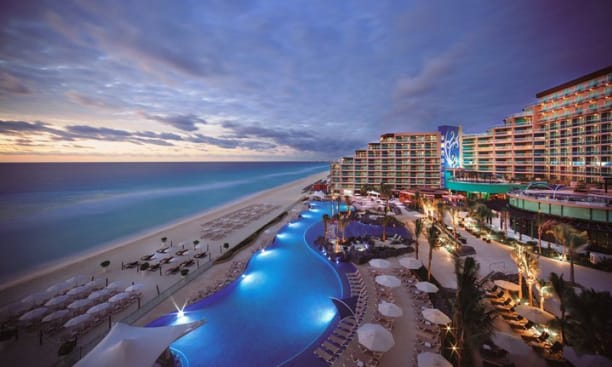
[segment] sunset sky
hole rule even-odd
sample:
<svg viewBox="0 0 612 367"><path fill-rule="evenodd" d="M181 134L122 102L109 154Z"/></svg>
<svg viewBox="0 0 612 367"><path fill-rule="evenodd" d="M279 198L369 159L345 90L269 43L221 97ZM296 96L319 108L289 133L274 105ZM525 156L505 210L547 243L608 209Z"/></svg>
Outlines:
<svg viewBox="0 0 612 367"><path fill-rule="evenodd" d="M0 13L0 161L332 160L377 139L380 133L402 131L432 131L440 124L462 124L466 132L482 132L533 101L537 92L612 64L612 1L489 1L228 1L3 1Z"/></svg>

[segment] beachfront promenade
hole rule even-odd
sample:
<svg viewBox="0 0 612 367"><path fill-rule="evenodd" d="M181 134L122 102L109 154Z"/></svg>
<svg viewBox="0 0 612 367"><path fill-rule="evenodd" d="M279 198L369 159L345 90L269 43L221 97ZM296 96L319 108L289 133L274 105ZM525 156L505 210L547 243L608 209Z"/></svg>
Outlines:
<svg viewBox="0 0 612 367"><path fill-rule="evenodd" d="M167 267L163 266L161 274L156 271L139 271L135 268L121 270L123 264L139 260L144 256L154 254L161 248L172 246L168 251L168 257L185 247L188 251L185 257L175 256L181 263L196 252L208 251L207 256L198 260L201 266L208 265L227 250L222 245L227 242L232 246L242 241L287 209L303 196L303 188L324 177L326 173L319 173L297 181L244 198L169 227L157 229L141 237L132 239L121 245L85 258L75 259L68 263L15 284L3 285L0 291L0 299L3 305L21 300L31 294L46 290L49 286L60 283L76 275L82 275L86 278L94 277L108 283L119 282L126 287L134 283L142 285L140 302L143 306L164 291L178 282L183 282L180 273L166 274ZM0 353L2 360L10 365L51 365L56 361L62 333L40 336L37 328L31 331L19 330L19 338L2 343ZM174 303L181 307L200 290L224 281L232 261L213 266L156 308L136 324L141 325L159 315L176 310ZM79 343L86 344L102 335L108 328L107 322L103 322L85 334L79 336ZM111 315L111 322L120 321L138 309L138 303L134 302L121 312ZM219 237L220 231L210 234L211 226L228 223L228 228L223 228L223 236ZM255 241L255 246L261 241L265 241L268 235L279 228L277 224ZM252 254L248 249L240 252L233 260L245 260ZM235 223L237 212L251 216L249 221L245 216L242 223ZM99 266L103 260L109 260L111 264L106 271ZM193 240L199 240L198 250L194 250ZM166 243L161 242L161 237L167 237ZM189 271L198 267L195 263ZM222 224L221 217L226 219ZM178 264L174 261L170 266Z"/></svg>

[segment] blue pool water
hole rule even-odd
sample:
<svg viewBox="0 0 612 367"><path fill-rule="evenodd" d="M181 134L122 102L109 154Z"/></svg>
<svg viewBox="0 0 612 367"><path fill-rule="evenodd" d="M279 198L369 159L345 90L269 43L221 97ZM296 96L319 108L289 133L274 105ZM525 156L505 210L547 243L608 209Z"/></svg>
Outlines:
<svg viewBox="0 0 612 367"><path fill-rule="evenodd" d="M206 324L175 342L171 347L182 357L184 366L263 366L297 365L292 360L298 355L312 347L336 318L337 311L329 297L343 298L345 288L336 268L344 266L331 263L309 245L323 232L321 217L330 210L329 203L311 203L311 209L302 213L300 220L289 224L281 229L273 242L265 252L259 252L251 258L244 275L221 291L188 307L183 318L178 318L175 312L152 322L149 326L160 326L205 319ZM299 364L310 366L317 365L313 363Z"/></svg>

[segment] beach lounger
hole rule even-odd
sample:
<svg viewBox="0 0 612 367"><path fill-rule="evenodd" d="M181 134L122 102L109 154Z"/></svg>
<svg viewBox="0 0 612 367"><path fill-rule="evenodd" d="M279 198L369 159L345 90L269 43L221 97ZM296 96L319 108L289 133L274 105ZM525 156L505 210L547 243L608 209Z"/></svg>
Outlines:
<svg viewBox="0 0 612 367"><path fill-rule="evenodd" d="M168 252L170 247L165 247L160 249L159 249L155 252L160 253L166 253Z"/></svg>
<svg viewBox="0 0 612 367"><path fill-rule="evenodd" d="M508 298L500 301L492 300L491 299L490 303L497 306L497 305L501 306L505 306L510 304L513 302L511 298Z"/></svg>
<svg viewBox="0 0 612 367"><path fill-rule="evenodd" d="M341 337L347 338L351 337L352 333L348 331L344 330L340 328L336 328L332 333L337 335Z"/></svg>
<svg viewBox="0 0 612 367"><path fill-rule="evenodd" d="M139 265L139 261L132 261L134 262L130 262L124 265L125 268L133 268L138 266Z"/></svg>
<svg viewBox="0 0 612 367"><path fill-rule="evenodd" d="M333 354L338 354L341 350L341 348L340 347L333 344L328 341L325 341L321 344L323 348L329 351Z"/></svg>
<svg viewBox="0 0 612 367"><path fill-rule="evenodd" d="M348 344L349 340L345 338L340 337L332 334L333 335L329 335L328 339L332 342L336 344L341 346L345 346Z"/></svg>
<svg viewBox="0 0 612 367"><path fill-rule="evenodd" d="M334 355L333 355L326 351L321 348L316 348L313 353L318 357L322 359L331 365L333 362L335 358Z"/></svg>

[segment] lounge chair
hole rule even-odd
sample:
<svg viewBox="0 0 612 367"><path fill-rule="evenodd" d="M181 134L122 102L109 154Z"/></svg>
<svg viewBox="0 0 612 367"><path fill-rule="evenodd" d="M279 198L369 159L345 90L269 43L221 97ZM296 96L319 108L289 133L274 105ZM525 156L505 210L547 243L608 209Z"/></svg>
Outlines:
<svg viewBox="0 0 612 367"><path fill-rule="evenodd" d="M201 259L199 258L203 258L207 256L207 253L205 252L200 252L195 254L194 253L194 258Z"/></svg>
<svg viewBox="0 0 612 367"><path fill-rule="evenodd" d="M333 335L329 335L328 339L333 343L334 343L341 346L345 346L348 344L349 340L332 334Z"/></svg>
<svg viewBox="0 0 612 367"><path fill-rule="evenodd" d="M140 258L141 261L149 261L156 255L154 254L148 254L150 255L145 255Z"/></svg>
<svg viewBox="0 0 612 367"><path fill-rule="evenodd" d="M335 356L330 353L326 351L321 348L316 348L313 353L318 357L322 359L331 365L333 362L335 358Z"/></svg>
<svg viewBox="0 0 612 367"><path fill-rule="evenodd" d="M132 261L134 262L130 262L124 265L125 268L133 268L138 266L139 265L139 261Z"/></svg>
<svg viewBox="0 0 612 367"><path fill-rule="evenodd" d="M329 351L333 354L338 354L341 350L342 349L338 346L333 344L328 341L325 341L321 344L323 348Z"/></svg>
<svg viewBox="0 0 612 367"><path fill-rule="evenodd" d="M508 298L500 301L492 300L489 302L493 305L505 306L508 305L514 301L510 298Z"/></svg>

